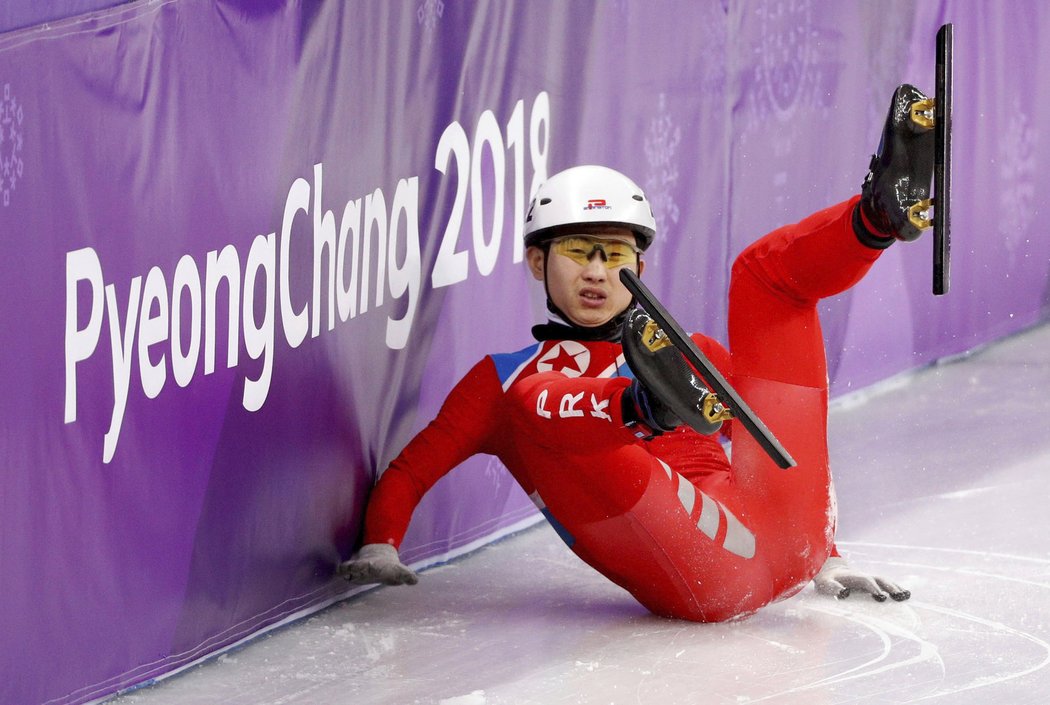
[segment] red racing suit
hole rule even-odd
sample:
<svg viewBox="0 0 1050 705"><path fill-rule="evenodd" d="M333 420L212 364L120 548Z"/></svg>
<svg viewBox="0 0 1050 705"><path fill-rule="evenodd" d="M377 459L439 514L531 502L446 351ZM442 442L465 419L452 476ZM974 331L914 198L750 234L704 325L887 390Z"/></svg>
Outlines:
<svg viewBox="0 0 1050 705"><path fill-rule="evenodd" d="M826 433L828 384L823 341L816 308L818 299L844 291L861 278L882 251L863 246L852 233L851 218L858 196L763 237L743 251L732 266L728 321L730 353L713 339L697 334L692 337L799 463L787 471L776 466L742 428L734 432L731 463L716 437L702 436L685 427L644 442L623 424L620 399L632 376L618 343L563 340L537 343L517 352L486 356L454 387L436 418L411 441L382 475L367 505L364 542L400 545L415 506L437 480L472 454L497 455L575 553L658 615L700 621L719 621L745 614L798 591L814 576L834 549L835 510L829 472Z"/></svg>

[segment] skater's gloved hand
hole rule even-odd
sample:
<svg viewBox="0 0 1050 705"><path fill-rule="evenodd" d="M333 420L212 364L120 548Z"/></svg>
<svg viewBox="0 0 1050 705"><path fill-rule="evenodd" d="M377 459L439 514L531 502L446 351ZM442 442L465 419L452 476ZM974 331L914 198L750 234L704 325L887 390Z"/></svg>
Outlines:
<svg viewBox="0 0 1050 705"><path fill-rule="evenodd" d="M389 585L399 585L403 584L414 585L418 582L417 574L401 563L397 549L390 544L367 544L362 547L355 557L339 566L336 572L354 584L362 584L383 583Z"/></svg>
<svg viewBox="0 0 1050 705"><path fill-rule="evenodd" d="M889 597L896 601L909 600L910 592L883 578L858 571L850 567L843 557L832 556L828 558L824 565L813 580L818 592L844 599L854 590L862 591L870 594L875 601L883 602Z"/></svg>

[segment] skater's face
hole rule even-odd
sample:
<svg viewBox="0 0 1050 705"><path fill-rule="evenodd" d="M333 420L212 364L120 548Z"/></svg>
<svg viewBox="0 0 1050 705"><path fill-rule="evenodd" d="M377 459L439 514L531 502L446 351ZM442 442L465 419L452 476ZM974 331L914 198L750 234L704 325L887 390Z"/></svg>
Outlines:
<svg viewBox="0 0 1050 705"><path fill-rule="evenodd" d="M580 235L584 238L551 245L546 250L536 247L529 247L526 254L531 273L539 281L545 280L548 294L555 305L576 325L587 327L600 326L621 313L631 302L632 296L618 278L621 267L629 266L640 274L645 264L636 257L636 239L629 229L609 226L581 226L566 235Z"/></svg>

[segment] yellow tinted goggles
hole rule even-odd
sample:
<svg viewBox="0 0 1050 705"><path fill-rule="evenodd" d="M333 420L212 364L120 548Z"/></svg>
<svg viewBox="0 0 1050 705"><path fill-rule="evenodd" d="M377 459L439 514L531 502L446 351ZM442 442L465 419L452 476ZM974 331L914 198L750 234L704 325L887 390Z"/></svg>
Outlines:
<svg viewBox="0 0 1050 705"><path fill-rule="evenodd" d="M611 269L637 263L640 250L631 244L622 241L603 239L582 235L572 235L551 240L550 250L555 253L566 256L584 267L590 262L596 252L600 254L602 261L606 268Z"/></svg>

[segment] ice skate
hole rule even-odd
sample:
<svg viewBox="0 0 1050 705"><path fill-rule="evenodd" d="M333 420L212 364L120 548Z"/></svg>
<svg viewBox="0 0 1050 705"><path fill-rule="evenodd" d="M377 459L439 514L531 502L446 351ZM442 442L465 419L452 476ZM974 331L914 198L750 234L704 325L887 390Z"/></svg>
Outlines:
<svg viewBox="0 0 1050 705"><path fill-rule="evenodd" d="M708 435L717 432L728 413L704 385L655 321L642 308L630 309L623 325L621 341L627 363L636 377L624 395L625 416L641 422L657 434L673 430L684 423L701 434Z"/></svg>
<svg viewBox="0 0 1050 705"><path fill-rule="evenodd" d="M934 102L913 86L903 83L894 93L878 151L872 158L862 188L861 208L867 223L855 228L860 239L865 242L873 236L864 225L869 225L883 237L891 236L899 240L912 241L920 237L923 231L933 224L927 213L932 205L930 197L935 155Z"/></svg>

